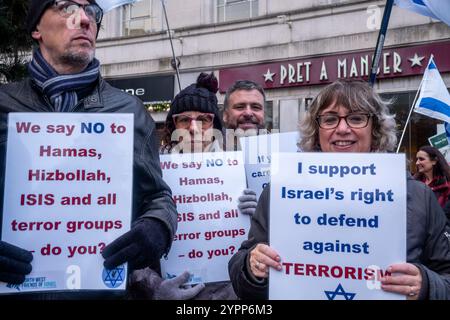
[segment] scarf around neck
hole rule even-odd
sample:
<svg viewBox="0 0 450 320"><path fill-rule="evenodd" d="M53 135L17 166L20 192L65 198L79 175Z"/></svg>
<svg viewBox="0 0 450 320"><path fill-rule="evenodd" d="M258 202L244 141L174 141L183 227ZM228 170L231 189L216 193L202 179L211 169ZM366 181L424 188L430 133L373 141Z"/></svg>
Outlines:
<svg viewBox="0 0 450 320"><path fill-rule="evenodd" d="M94 58L93 60L86 68L83 72L72 74L59 75L54 69L43 57L39 49L33 51L33 58L28 67L31 77L44 94L48 97L55 110L59 112L71 112L78 102L78 93L84 89L88 88L99 78L99 61Z"/></svg>

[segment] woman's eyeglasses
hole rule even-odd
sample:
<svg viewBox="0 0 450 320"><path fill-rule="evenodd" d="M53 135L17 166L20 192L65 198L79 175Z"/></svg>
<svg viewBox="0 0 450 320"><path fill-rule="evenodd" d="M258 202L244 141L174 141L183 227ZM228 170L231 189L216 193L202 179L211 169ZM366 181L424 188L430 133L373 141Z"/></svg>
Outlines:
<svg viewBox="0 0 450 320"><path fill-rule="evenodd" d="M212 124L214 120L214 114L201 114L195 117L194 117L187 115L181 114L177 114L172 116L174 123L177 127L187 128L190 127L192 121L200 122L202 126L203 129L209 128Z"/></svg>
<svg viewBox="0 0 450 320"><path fill-rule="evenodd" d="M320 128L325 129L332 129L337 128L342 118L346 120L345 121L350 128L363 128L367 126L370 118L373 114L365 113L352 113L345 116L339 116L335 114L324 114L317 117L316 120Z"/></svg>

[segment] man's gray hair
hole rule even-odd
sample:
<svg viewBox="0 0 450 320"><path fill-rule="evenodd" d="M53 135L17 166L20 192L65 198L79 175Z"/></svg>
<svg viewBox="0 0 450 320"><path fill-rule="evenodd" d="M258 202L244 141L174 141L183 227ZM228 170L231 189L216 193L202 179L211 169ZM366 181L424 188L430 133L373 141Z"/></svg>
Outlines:
<svg viewBox="0 0 450 320"><path fill-rule="evenodd" d="M264 104L265 106L266 98L265 93L263 88L262 87L262 86L255 82L248 80L238 80L230 87L229 87L225 95L224 102L224 110L228 108L229 106L229 100L232 93L239 90L247 90L245 91L255 90L259 91L262 95L264 99Z"/></svg>

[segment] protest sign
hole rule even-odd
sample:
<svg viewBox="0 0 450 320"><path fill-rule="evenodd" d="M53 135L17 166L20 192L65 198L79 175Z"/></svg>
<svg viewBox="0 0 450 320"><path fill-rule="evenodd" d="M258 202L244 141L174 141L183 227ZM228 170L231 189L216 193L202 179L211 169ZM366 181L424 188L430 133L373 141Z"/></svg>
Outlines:
<svg viewBox="0 0 450 320"><path fill-rule="evenodd" d="M251 217L242 215L237 210L238 199L245 187L245 177L242 156L241 152L174 154L160 156L163 177L172 190L174 200L177 206L178 216L178 228L170 251L167 258L161 260L163 278L170 278L187 271L191 272L190 284L202 282L212 282L229 280L228 271L228 261L247 237Z"/></svg>
<svg viewBox="0 0 450 320"><path fill-rule="evenodd" d="M439 150L446 160L446 161L450 163L450 147L449 143L450 139L450 125L449 123L446 123L442 124L438 124L436 125L437 129L437 134L429 137L428 140L431 146L435 147Z"/></svg>
<svg viewBox="0 0 450 320"><path fill-rule="evenodd" d="M449 144L447 137L447 135L444 131L444 133L440 133L435 135L428 138L430 145L438 149L444 148L448 146Z"/></svg>
<svg viewBox="0 0 450 320"><path fill-rule="evenodd" d="M0 292L12 293L34 291L85 289L124 289L126 282L126 266L120 266L113 270L104 270L101 252L105 246L130 228L132 202L133 120L133 114L30 113L9 113L8 133L2 232L2 240L31 251L33 255L32 271L21 285L10 285L0 282Z"/></svg>
<svg viewBox="0 0 450 320"><path fill-rule="evenodd" d="M404 154L348 153L281 153L272 155L272 167L276 166L277 174L272 175L270 201L270 246L281 256L282 272L270 270L269 299L322 299L326 300L379 299L404 299L404 296L385 292L380 289L380 278L385 274L389 265L406 261L406 175Z"/></svg>
<svg viewBox="0 0 450 320"><path fill-rule="evenodd" d="M256 192L257 197L258 199L265 186L270 182L270 172L271 154L277 152L297 152L299 149L297 145L300 139L299 132L288 132L284 133L274 133L266 135L261 135L245 137L240 138L240 142L244 156L245 164L245 169L248 188Z"/></svg>

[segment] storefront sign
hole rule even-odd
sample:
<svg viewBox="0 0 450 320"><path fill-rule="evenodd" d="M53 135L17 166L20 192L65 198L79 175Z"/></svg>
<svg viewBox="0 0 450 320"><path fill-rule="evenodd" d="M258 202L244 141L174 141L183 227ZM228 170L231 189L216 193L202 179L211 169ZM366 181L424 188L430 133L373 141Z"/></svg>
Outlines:
<svg viewBox="0 0 450 320"><path fill-rule="evenodd" d="M330 83L338 79L368 79L373 54L373 50L368 51L350 52L335 55L306 58L234 68L220 70L220 92L225 92L236 80L245 79L254 81L261 84L264 89L304 86ZM450 51L450 41L423 45L398 48L385 48L381 57L379 72L377 78L382 79L418 75L422 75L426 67L429 58L432 53L441 73L450 72L450 61L447 56Z"/></svg>
<svg viewBox="0 0 450 320"><path fill-rule="evenodd" d="M174 96L174 79L173 75L166 75L164 76L150 76L116 79L106 79L107 82L113 86L127 93L138 97L145 103L154 103L164 101L170 101Z"/></svg>

